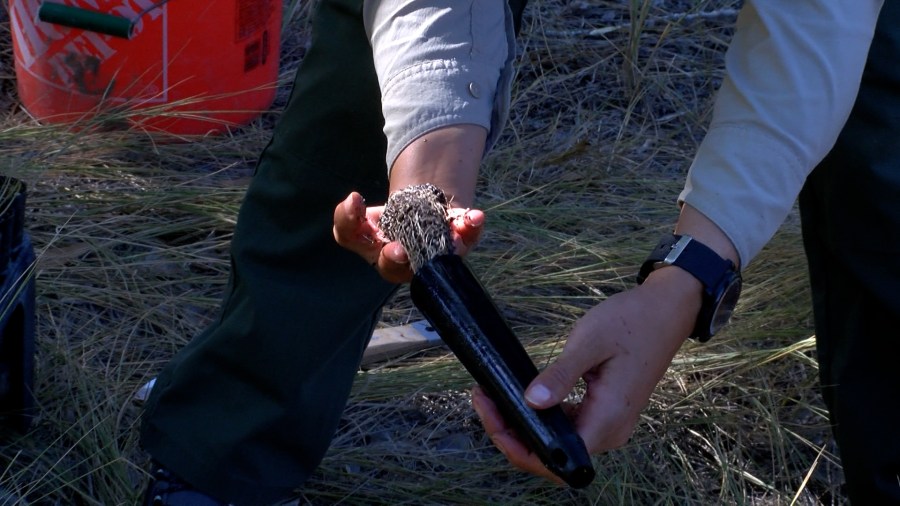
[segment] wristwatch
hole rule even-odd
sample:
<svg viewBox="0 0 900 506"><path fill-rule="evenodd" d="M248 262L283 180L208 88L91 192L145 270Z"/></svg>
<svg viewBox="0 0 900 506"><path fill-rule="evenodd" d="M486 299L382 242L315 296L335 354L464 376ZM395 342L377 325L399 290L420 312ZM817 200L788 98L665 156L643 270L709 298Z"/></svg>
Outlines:
<svg viewBox="0 0 900 506"><path fill-rule="evenodd" d="M706 342L728 322L738 301L742 284L740 273L732 261L721 257L711 249L688 235L673 235L664 236L642 265L637 278L637 283L642 284L652 271L660 268L673 265L684 269L701 282L704 289L701 309L690 337Z"/></svg>

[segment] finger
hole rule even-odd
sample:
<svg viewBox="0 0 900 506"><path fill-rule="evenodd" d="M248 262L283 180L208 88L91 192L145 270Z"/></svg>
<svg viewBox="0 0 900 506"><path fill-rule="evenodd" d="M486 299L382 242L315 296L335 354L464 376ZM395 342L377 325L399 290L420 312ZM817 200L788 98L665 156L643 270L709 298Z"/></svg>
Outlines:
<svg viewBox="0 0 900 506"><path fill-rule="evenodd" d="M563 480L548 470L536 455L532 452L519 440L514 431L506 423L493 402L480 387L474 387L472 393L472 406L481 419L485 431L495 446L507 459L512 465L521 470L547 479L559 485L564 485Z"/></svg>
<svg viewBox="0 0 900 506"><path fill-rule="evenodd" d="M450 210L450 218L451 228L454 235L456 250L462 255L476 245L480 238L485 220L485 216L482 211L474 209L467 209L455 208Z"/></svg>
<svg viewBox="0 0 900 506"><path fill-rule="evenodd" d="M477 386L472 388L472 402L473 408L482 420L483 427L489 436L495 433L502 432L506 432L511 430L506 423L493 401L484 391L481 387Z"/></svg>
<svg viewBox="0 0 900 506"><path fill-rule="evenodd" d="M384 246L380 251L375 266L383 278L388 281L394 283L404 283L410 281L413 275L409 262L407 254L399 242L391 242Z"/></svg>
<svg viewBox="0 0 900 506"><path fill-rule="evenodd" d="M339 244L358 253L360 248L365 249L375 242L374 235L375 231L367 219L364 199L359 193L354 192L336 206L333 217L333 235Z"/></svg>
<svg viewBox="0 0 900 506"><path fill-rule="evenodd" d="M564 350L557 359L542 371L530 384L526 390L525 397L528 404L537 409L545 409L561 403L571 392L580 379L593 365L590 360L585 358L588 354Z"/></svg>
<svg viewBox="0 0 900 506"><path fill-rule="evenodd" d="M377 226L378 219L383 210L383 206L366 208L364 200L360 194L353 192L343 201L336 206L333 218L333 234L336 241L342 247L359 255L369 264L377 266L383 245L386 242Z"/></svg>
<svg viewBox="0 0 900 506"><path fill-rule="evenodd" d="M365 201L361 194L357 192L352 192L335 208L334 223L337 228L342 231L347 230L353 230L357 228L360 222L364 220L365 216Z"/></svg>
<svg viewBox="0 0 900 506"><path fill-rule="evenodd" d="M657 383L664 373L670 361L668 353L662 358L659 366L648 368L647 364L655 360L649 356L636 357L639 352L632 350L607 360L584 375L586 389L576 421L576 426L589 450L593 454L618 448L628 443ZM654 342L654 350L661 347Z"/></svg>
<svg viewBox="0 0 900 506"><path fill-rule="evenodd" d="M631 436L638 421L640 410L635 409L636 399L632 399L601 379L588 384L588 390L580 406L575 425L589 452L595 454L619 448L626 444Z"/></svg>
<svg viewBox="0 0 900 506"><path fill-rule="evenodd" d="M604 330L597 323L603 315L597 311L599 306L590 311L578 321L572 330L560 355L531 382L525 393L526 401L535 409L545 409L560 403L569 395L574 387L585 374L603 365L611 356L611 351L597 344L603 342L601 334Z"/></svg>

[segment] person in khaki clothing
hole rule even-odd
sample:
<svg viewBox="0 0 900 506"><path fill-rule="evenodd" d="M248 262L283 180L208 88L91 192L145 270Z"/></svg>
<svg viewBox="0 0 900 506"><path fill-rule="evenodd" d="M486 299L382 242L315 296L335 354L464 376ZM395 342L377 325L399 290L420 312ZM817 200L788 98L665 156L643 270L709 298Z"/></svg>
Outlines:
<svg viewBox="0 0 900 506"><path fill-rule="evenodd" d="M159 505L270 504L289 498L317 466L331 441L365 347L385 301L411 276L404 252L396 243L384 244L366 216L376 216L388 193L414 183L434 183L457 204L453 230L461 254L476 243L486 216L471 207L479 161L502 130L515 51L513 38L525 1L428 1L320 0L314 15L312 40L282 118L261 157L241 210L232 246L232 276L219 318L172 359L161 373L143 416L142 443L157 465L145 502ZM525 397L535 408L560 403L580 377L589 384L575 425L594 453L621 446L628 438L654 387L686 337L709 338L728 317L739 293L740 272L769 240L799 195L812 283L822 385L847 479L847 493L854 504L900 504L900 407L893 400L900 389L900 375L892 373L900 342L889 329L900 327L900 268L892 260L900 250L900 43L898 1L857 2L748 0L742 9L727 60L728 77L718 95L715 116L688 175L675 234L649 247L639 286L605 300L577 322L561 355L531 385ZM529 472L547 475L510 430L489 399L477 388L472 401L491 437L513 464Z"/></svg>

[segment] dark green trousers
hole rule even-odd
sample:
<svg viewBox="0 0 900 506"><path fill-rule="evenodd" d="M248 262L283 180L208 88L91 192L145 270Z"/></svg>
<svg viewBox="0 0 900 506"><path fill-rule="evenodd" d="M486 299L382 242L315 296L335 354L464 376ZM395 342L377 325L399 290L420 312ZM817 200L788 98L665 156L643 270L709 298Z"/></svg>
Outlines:
<svg viewBox="0 0 900 506"><path fill-rule="evenodd" d="M267 504L287 498L316 469L332 440L363 353L384 304L395 290L359 257L340 248L332 237L333 208L352 191L359 191L372 203L386 201L388 187L380 94L371 53L361 20L362 0L322 0L314 16L312 42L294 82L290 100L262 156L241 208L232 245L232 274L219 319L203 333L192 340L161 372L143 415L141 443L154 459L205 493L238 504ZM525 1L510 2L518 20Z"/></svg>
<svg viewBox="0 0 900 506"><path fill-rule="evenodd" d="M385 200L388 187L380 96L369 46L360 19L362 0L331 0L322 2L315 17L313 41L303 63L284 114L262 155L240 211L232 245L232 275L219 320L180 351L160 374L143 416L142 445L153 458L202 491L235 504L267 504L288 497L319 464L337 427L364 350L383 305L394 289L358 256L339 247L332 237L333 208L352 191L358 191L371 201Z"/></svg>
<svg viewBox="0 0 900 506"><path fill-rule="evenodd" d="M812 286L818 354L823 395L828 408L846 479L846 488L853 505L900 504L900 88L900 1L885 1L857 100L849 119L832 151L809 177L800 197L802 224Z"/></svg>

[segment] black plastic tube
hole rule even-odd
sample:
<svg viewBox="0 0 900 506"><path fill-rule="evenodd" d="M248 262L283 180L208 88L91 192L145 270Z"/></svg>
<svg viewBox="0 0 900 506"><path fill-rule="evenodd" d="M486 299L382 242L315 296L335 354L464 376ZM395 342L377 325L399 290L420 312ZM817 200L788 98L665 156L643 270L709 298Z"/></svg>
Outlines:
<svg viewBox="0 0 900 506"><path fill-rule="evenodd" d="M595 474L589 454L570 420L559 406L544 410L536 410L527 405L524 396L525 387L538 375L538 370L524 348L498 310L488 294L460 256L450 254L437 256L421 266L414 276L410 286L412 300L448 346L478 383L482 386L523 440L541 460L547 468L574 488L585 488L593 479Z"/></svg>
<svg viewBox="0 0 900 506"><path fill-rule="evenodd" d="M130 40L134 26L133 21L127 18L99 12L87 9L48 2L42 2L38 12L38 17L41 21L105 34L123 38Z"/></svg>

